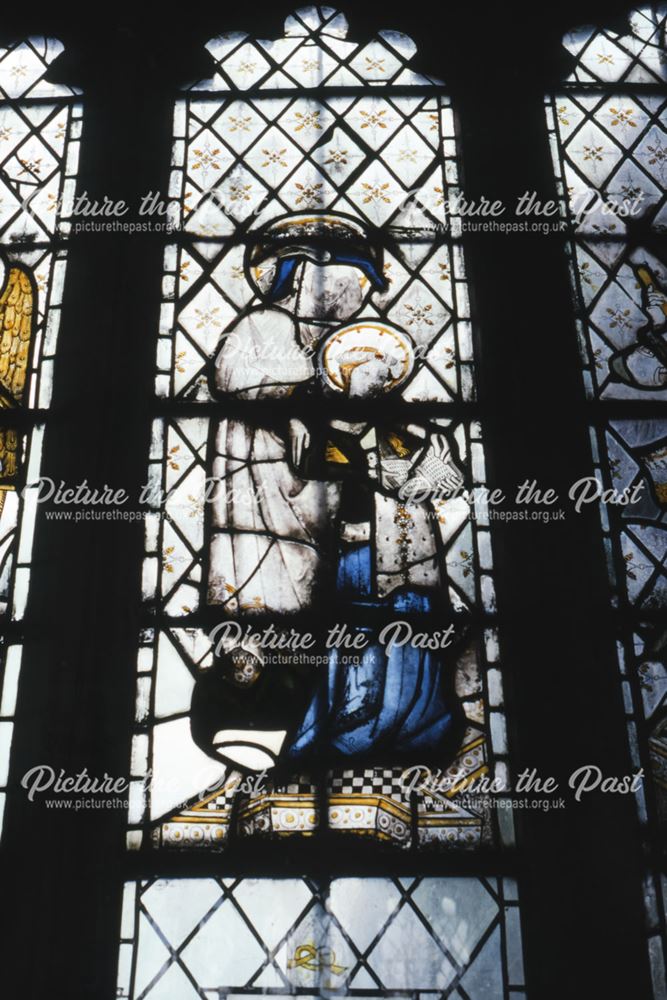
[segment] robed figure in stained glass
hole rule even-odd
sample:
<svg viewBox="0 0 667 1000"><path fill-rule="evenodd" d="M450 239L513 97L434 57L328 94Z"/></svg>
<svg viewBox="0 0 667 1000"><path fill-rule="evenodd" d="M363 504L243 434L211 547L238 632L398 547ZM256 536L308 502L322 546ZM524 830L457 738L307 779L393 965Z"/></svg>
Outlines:
<svg viewBox="0 0 667 1000"><path fill-rule="evenodd" d="M458 778L446 800L406 790L401 779L406 766L426 764L456 777L486 774L492 759L502 772L507 744L494 665L495 705L487 701L485 669L499 662L490 531L485 501L470 496L486 484L482 427L474 415L475 383L473 330L456 198L460 179L454 113L442 83L411 68L416 44L398 31L383 31L372 43L349 40L345 17L330 8L312 7L286 18L284 38L255 41L235 32L211 40L212 75L187 87L175 107L170 213L183 238L166 247L155 391L175 404L173 414L154 420L148 475L152 489L141 590L154 619L142 635L138 671L137 740L149 733L151 780L139 788L131 825L151 822L158 842L221 846L233 830L244 836L316 830L320 824L406 845L413 840L467 844L493 836L490 809L463 801ZM309 648L274 647L264 640L271 630L281 640L313 633ZM335 624L344 624L355 647L331 638ZM402 641L387 641L392 622L400 623ZM467 627L473 608L480 613L480 628ZM240 770L256 772L236 787Z"/></svg>
<svg viewBox="0 0 667 1000"><path fill-rule="evenodd" d="M225 615L243 618L317 614L319 601L365 635L364 649L354 658L329 648L326 669L319 674L300 663L268 664L261 650L232 641L220 651L214 669L201 679L193 700L193 734L199 745L238 766L264 767L283 760L294 765L322 752L331 760L416 760L454 750L461 736L449 662L465 631L466 605L449 585L443 567L448 540L469 513L464 498L444 513L443 505L465 485L454 442L443 425L384 416L382 406L412 371L415 347L406 330L362 316L365 301L383 287L381 250L359 223L338 215L311 213L280 220L259 237L248 253L249 280L256 281L264 299L262 307L247 312L221 341L212 372L213 392L221 399L268 400L287 397L302 405L304 416L282 422L228 418L217 424L213 475L228 486L213 503L208 601ZM419 622L419 631L449 629L450 649L419 649L410 643L382 644L382 629L397 618ZM328 418L330 404L344 402L369 404L371 415L362 419ZM229 500L242 490L247 500L241 505Z"/></svg>

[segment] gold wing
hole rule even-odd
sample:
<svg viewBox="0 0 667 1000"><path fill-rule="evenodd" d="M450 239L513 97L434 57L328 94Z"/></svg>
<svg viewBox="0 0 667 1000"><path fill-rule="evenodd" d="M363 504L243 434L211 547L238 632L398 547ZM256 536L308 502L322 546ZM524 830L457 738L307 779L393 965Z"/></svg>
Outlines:
<svg viewBox="0 0 667 1000"><path fill-rule="evenodd" d="M33 328L33 310L34 302L33 283L28 272L17 266L9 267L8 278L0 299L0 396L2 400L0 405L9 406L19 405L22 401L27 379L30 350Z"/></svg>
<svg viewBox="0 0 667 1000"><path fill-rule="evenodd" d="M21 405L27 384L30 350L34 326L33 317L35 302L34 286L29 272L18 266L9 266L6 284L0 295L0 408L13 408ZM12 481L17 473L18 434L12 428L0 428L0 487L12 488Z"/></svg>

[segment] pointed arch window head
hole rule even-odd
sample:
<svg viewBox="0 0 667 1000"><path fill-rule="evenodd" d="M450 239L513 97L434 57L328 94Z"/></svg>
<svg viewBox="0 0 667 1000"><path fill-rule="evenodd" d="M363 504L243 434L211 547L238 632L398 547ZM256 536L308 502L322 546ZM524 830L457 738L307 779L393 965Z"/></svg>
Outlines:
<svg viewBox="0 0 667 1000"><path fill-rule="evenodd" d="M50 66L64 50L63 44L59 39L46 37L32 37L14 42L0 49L0 100L13 102L20 101L24 102L34 99L56 99L69 98L82 95L78 88L50 82L47 78Z"/></svg>
<svg viewBox="0 0 667 1000"><path fill-rule="evenodd" d="M0 49L0 665L0 823L4 800L22 651L12 627L24 617L28 592L41 453L51 395L78 161L82 113L78 90L47 80L49 67L63 50L62 42L51 38L29 38Z"/></svg>
<svg viewBox="0 0 667 1000"><path fill-rule="evenodd" d="M50 66L63 50L63 44L56 39L33 38L0 48L0 236L2 246L48 242L56 236L68 236L70 229L70 216L74 198L74 182L78 161L78 142L81 126L80 90L61 84L52 83L46 79Z"/></svg>
<svg viewBox="0 0 667 1000"><path fill-rule="evenodd" d="M208 44L217 64L212 78L192 84L175 106L170 222L183 239L176 271L167 259L157 395L204 401L211 398L205 373L211 345L243 308L270 301L291 309L296 296L314 321L370 315L403 328L413 342L414 363L402 394L407 401L444 401L473 399L472 339L458 216L449 210L459 191L453 110L440 82L409 69L415 43L397 32L380 32L378 38L361 46L348 40L346 19L330 8L304 8L287 19L285 38L255 42L243 33L221 36ZM214 280L204 288L198 280L215 255ZM222 258L215 241L229 242Z"/></svg>
<svg viewBox="0 0 667 1000"><path fill-rule="evenodd" d="M566 80L571 83L611 84L620 83L627 85L640 84L659 84L667 82L667 64L665 60L665 36L667 17L667 7L663 4L640 6L628 14L628 33L622 33L590 26L579 27L564 36L563 45L576 62L574 68Z"/></svg>
<svg viewBox="0 0 667 1000"><path fill-rule="evenodd" d="M365 87L370 84L414 87L421 85L429 86L441 82L432 77L416 73L407 65L417 51L413 39L397 31L380 30L376 39L360 44L348 39L348 22L344 15L333 8L309 6L301 8L285 20L284 37L276 40L254 40L245 32L226 33L213 39L205 46L215 61L215 72L211 78L194 83L189 89L194 91L315 89L320 87L339 88Z"/></svg>

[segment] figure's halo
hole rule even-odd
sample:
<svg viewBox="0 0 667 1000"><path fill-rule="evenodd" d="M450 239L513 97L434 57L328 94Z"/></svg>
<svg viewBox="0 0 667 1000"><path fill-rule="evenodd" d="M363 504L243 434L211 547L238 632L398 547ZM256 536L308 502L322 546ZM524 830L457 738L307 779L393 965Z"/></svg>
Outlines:
<svg viewBox="0 0 667 1000"><path fill-rule="evenodd" d="M324 381L334 391L343 393L347 392L349 370L373 358L389 362L391 375L383 389L385 393L393 390L405 382L413 370L415 358L412 340L405 332L380 321L370 320L361 320L336 330L326 338L320 350L320 368Z"/></svg>

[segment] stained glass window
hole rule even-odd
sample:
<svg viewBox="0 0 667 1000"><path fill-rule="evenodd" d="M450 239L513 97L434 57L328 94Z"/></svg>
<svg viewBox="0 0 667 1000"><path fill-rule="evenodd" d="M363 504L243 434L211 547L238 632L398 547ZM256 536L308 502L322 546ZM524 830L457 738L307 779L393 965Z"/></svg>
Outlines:
<svg viewBox="0 0 667 1000"><path fill-rule="evenodd" d="M329 7L277 8L261 3L246 14L193 10L176 18L110 17L102 30L51 16L68 47L41 37L0 46L0 818L5 896L17 902L4 935L3 977L27 994L115 995L135 1000L261 996L514 1000L527 994L647 997L667 1000L664 848L667 666L664 626L667 258L664 243L664 10L646 6L606 27L560 34L570 10L543 11L539 33L510 6L488 8L478 32L466 7L448 7L446 31L431 31L431 8L337 11ZM507 508L524 473L559 491L581 465L611 497L589 515ZM128 493L121 508L43 513L33 485L41 475L97 479ZM563 227L510 220L512 200L527 188L554 185L545 139L544 92ZM614 773L644 768L636 796L574 797L568 778L586 759ZM127 205L127 221L76 225L75 181L95 199ZM458 197L500 197L507 222L470 222ZM23 778L40 764L65 778L32 797ZM557 784L557 796L516 788L522 768ZM85 86L85 155L78 170L81 93L53 79ZM508 494L498 515L484 493L498 485ZM231 30L202 46L215 22ZM164 201L144 215L147 190Z"/></svg>
<svg viewBox="0 0 667 1000"><path fill-rule="evenodd" d="M453 111L443 83L410 69L415 43L397 32L384 31L366 45L349 41L346 18L331 8L307 7L286 18L284 38L255 41L242 32L209 41L212 76L189 85L176 99L169 212L155 386L160 414L154 421L146 491L146 549L143 567L144 622L137 662L136 730L133 738L128 845L152 861L177 850L206 852L292 840L369 844L381 852L512 850L513 816L479 791L509 789L508 749L487 503L483 430L476 413L471 317L457 203L460 168ZM350 996L459 989L461 996L508 996L523 988L515 883L494 879L264 879L128 882L118 994L138 998L176 989L197 995L249 995L267 987L289 995L345 986ZM368 890L375 916L361 928L355 898ZM406 949L425 948L422 973L408 966ZM233 952L221 945L229 933L236 943Z"/></svg>
<svg viewBox="0 0 667 1000"><path fill-rule="evenodd" d="M229 835L309 834L322 825L398 843L466 847L511 841L511 822L470 803L459 782L487 776L507 781L506 742L480 424L449 415L448 403L474 400L470 314L457 217L447 214L459 188L453 112L441 85L408 69L415 45L391 31L364 47L348 41L344 17L307 8L287 20L285 38L257 43L238 33L209 42L215 74L190 86L175 108L171 219L179 241L167 245L156 388L170 414L155 421L149 477L144 593L148 616L140 650L130 843L162 845L223 846ZM445 802L401 782L405 767L432 759L454 780ZM267 775L261 791L239 792L241 776L234 764ZM443 649L434 655L406 639L432 630ZM338 624L361 640L365 653L335 643ZM313 636L310 654L288 644L302 630ZM394 647L387 652L391 623L401 620ZM317 99L300 91L318 85Z"/></svg>
<svg viewBox="0 0 667 1000"><path fill-rule="evenodd" d="M49 66L64 48L58 40L47 38L31 38L0 49L0 556L1 699L0 704L0 826L4 804L22 651L22 621L26 607L42 445L50 399L66 264L81 127L81 106L75 89L48 81Z"/></svg>
<svg viewBox="0 0 667 1000"><path fill-rule="evenodd" d="M637 806L645 831L647 858L645 892L649 950L655 997L665 997L665 878L660 841L664 836L666 810L665 751L667 675L665 632L667 531L665 526L667 430L664 414L666 368L667 262L665 186L667 162L667 77L665 43L666 8L645 6L631 12L626 32L589 28L574 31L563 39L573 67L561 91L547 99L547 114L563 212L570 229L570 268L587 396L595 402L591 433L595 472L588 495L598 493L616 617L619 664L633 765L654 778L637 788Z"/></svg>

